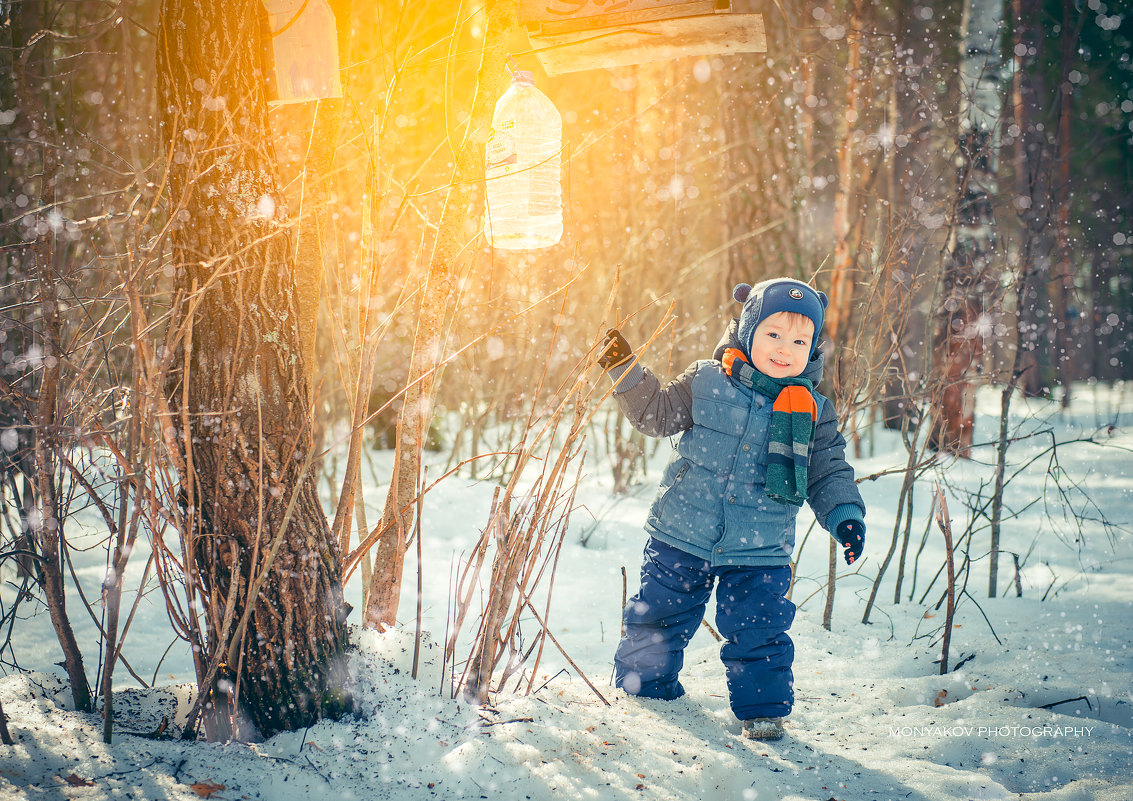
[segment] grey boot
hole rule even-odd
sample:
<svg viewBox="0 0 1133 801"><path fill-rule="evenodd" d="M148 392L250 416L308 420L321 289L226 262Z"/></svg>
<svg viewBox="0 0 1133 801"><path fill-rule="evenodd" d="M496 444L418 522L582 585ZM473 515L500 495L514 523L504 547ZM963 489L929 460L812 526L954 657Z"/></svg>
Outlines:
<svg viewBox="0 0 1133 801"><path fill-rule="evenodd" d="M773 741L781 739L785 733L783 718L775 717L761 717L743 721L743 734L745 738L763 741Z"/></svg>

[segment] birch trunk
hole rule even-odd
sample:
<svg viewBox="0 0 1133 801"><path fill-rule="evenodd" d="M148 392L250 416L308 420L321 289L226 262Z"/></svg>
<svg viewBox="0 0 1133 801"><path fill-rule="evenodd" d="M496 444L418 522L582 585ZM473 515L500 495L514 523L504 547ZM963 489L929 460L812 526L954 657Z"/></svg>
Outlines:
<svg viewBox="0 0 1133 801"><path fill-rule="evenodd" d="M940 317L936 346L938 373L944 383L943 399L933 421L932 440L935 447L968 459L973 436L975 383L972 377L983 353L985 298L995 291L999 271L995 269L998 258L993 203L998 191L998 142L1002 95L1001 56L1002 0L966 0L960 64L960 88L961 110L958 138L958 193L957 216L952 245L943 278L943 311Z"/></svg>

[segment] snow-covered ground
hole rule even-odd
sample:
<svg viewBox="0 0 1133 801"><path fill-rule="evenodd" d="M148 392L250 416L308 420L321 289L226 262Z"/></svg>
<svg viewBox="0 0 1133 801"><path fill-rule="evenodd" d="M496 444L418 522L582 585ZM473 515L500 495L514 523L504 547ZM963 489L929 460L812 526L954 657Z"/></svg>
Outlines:
<svg viewBox="0 0 1133 801"><path fill-rule="evenodd" d="M746 742L729 710L717 644L705 628L692 640L682 678L689 695L673 703L628 698L610 685L625 567L633 593L643 542L641 527L668 445L660 447L644 483L625 496L611 497L608 471L598 457L589 460L556 574L548 627L606 700L601 699L548 643L530 696L503 692L484 710L451 698L434 641L444 638L453 559L470 548L487 519L493 484L449 477L426 497L423 523L426 643L417 681L411 678L417 565L408 557L399 628L381 634L355 629L351 669L364 716L248 745L153 741L124 732L153 730L163 714L181 714L192 662L179 642L158 665L172 638L159 592L143 598L123 651L135 670L157 688L144 691L119 668L118 732L112 745L102 744L100 717L68 711L69 693L53 663L61 659L46 612L17 622L14 648L27 672L0 678L0 697L17 745L0 747L0 799L108 798L248 799L589 798L853 800L896 799L1132 799L1133 656L1129 645L1133 607L1133 400L1123 388L1081 387L1069 414L1050 403L1015 401L1017 433L1039 432L1010 450L1014 470L1030 463L1008 486L1002 549L1022 557L1021 598L1015 595L1011 555L1000 561L1000 598L987 599L987 558L978 558L958 608L949 662L962 668L939 675L942 579L920 600L943 558L942 534L930 526L910 600L913 556L921 546L931 503L932 477L918 489L901 604L893 605L896 565L890 565L867 626L860 619L892 533L901 476L892 474L861 485L869 507L866 558L840 572L831 632L821 627L826 538L817 528L802 544L795 588L796 704L784 741L770 744ZM955 535L963 534L973 507L987 502L994 452L982 447L972 462L947 465L942 471ZM872 455L854 461L860 476L899 466L906 460L893 433L875 432ZM94 597L105 566L103 552L79 553L78 573ZM978 433L993 432L999 396L989 391L980 397ZM1095 435L1095 441L1061 445L1052 464L1048 428L1059 441ZM389 454L373 454L376 478L388 476ZM366 494L374 518L384 493L372 484ZM987 550L985 525L970 546L976 559ZM134 582L140 578L146 555L140 548L130 566ZM360 606L360 579L348 585L348 601ZM86 642L94 642L92 625L79 625ZM798 527L801 540L810 522L804 510Z"/></svg>

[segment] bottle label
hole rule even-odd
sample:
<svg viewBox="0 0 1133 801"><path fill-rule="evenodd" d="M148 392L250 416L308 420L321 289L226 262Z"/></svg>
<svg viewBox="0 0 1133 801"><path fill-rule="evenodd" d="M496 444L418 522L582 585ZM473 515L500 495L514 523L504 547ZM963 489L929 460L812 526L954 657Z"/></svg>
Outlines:
<svg viewBox="0 0 1133 801"><path fill-rule="evenodd" d="M518 163L518 155L514 139L511 135L497 131L493 129L489 135L485 150L486 172L506 175Z"/></svg>

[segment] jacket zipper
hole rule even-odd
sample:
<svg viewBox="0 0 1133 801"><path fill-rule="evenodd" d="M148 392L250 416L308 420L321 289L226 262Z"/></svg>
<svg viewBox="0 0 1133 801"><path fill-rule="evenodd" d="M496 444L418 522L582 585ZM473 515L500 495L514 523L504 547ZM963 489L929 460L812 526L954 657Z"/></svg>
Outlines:
<svg viewBox="0 0 1133 801"><path fill-rule="evenodd" d="M670 495L680 482L684 475L690 467L690 463L686 461L674 478L673 481L662 497L661 502L657 511L657 518L660 519L663 513L664 508L668 505Z"/></svg>

